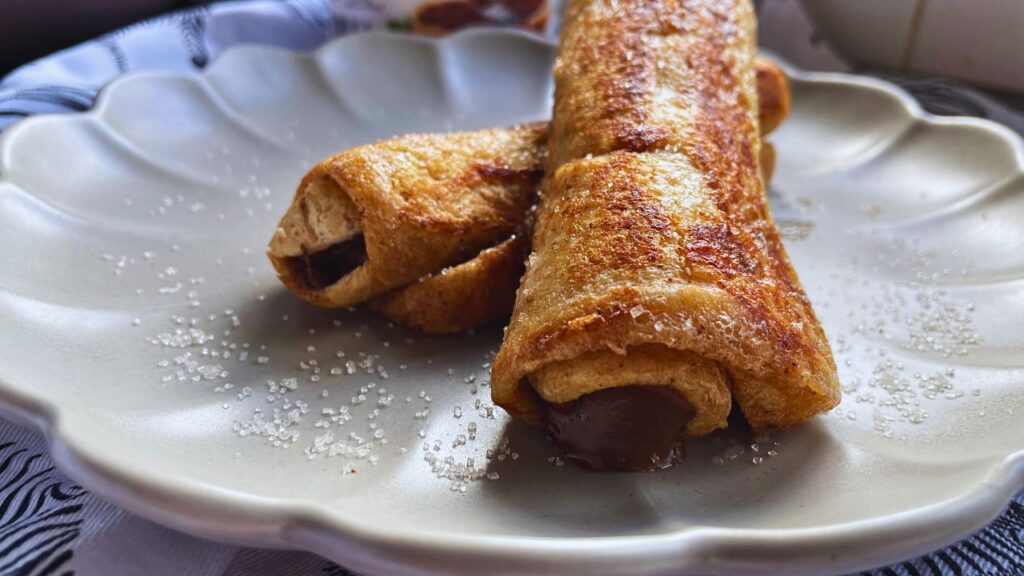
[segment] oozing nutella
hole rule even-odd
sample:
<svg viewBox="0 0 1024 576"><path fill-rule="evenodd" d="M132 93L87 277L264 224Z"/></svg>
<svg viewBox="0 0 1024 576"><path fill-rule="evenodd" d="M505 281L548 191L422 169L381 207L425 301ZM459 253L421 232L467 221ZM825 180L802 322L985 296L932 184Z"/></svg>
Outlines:
<svg viewBox="0 0 1024 576"><path fill-rule="evenodd" d="M685 454L683 436L689 422L696 415L696 410L681 394L670 388L658 386L625 386L598 390L566 403L548 403L546 407L547 431L566 458L593 470L617 470L640 471L666 468L681 461Z"/></svg>

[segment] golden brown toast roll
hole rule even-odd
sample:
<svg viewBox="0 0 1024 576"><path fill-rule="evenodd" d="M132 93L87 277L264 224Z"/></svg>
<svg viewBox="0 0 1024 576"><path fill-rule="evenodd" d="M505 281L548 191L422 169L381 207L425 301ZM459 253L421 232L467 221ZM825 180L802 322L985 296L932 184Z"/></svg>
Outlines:
<svg viewBox="0 0 1024 576"><path fill-rule="evenodd" d="M548 160L531 253L501 349L492 368L492 399L515 417L546 427L570 457L606 468L661 467L674 461L680 440L725 424L727 405L718 399L731 393L755 431L787 427L834 406L839 400L838 380L829 345L786 254L769 211L759 165L761 150L754 57L754 13L748 0L570 0L555 66L556 91ZM609 375L597 367L617 357L623 367ZM641 374L657 374L655 381L638 381ZM688 428L696 421L710 423L698 431ZM668 408L667 389L677 404Z"/></svg>
<svg viewBox="0 0 1024 576"><path fill-rule="evenodd" d="M423 277L411 284L397 288L370 300L371 307L395 323L429 334L456 333L508 318L512 311L516 292L525 267L524 261L530 251L530 226L525 231L485 251L466 262ZM764 143L760 156L762 174L766 183L771 179L775 162L775 148L769 143Z"/></svg>
<svg viewBox="0 0 1024 576"><path fill-rule="evenodd" d="M413 238L405 230L412 220L400 218L414 209L416 200L433 194L442 213L444 202L461 203L460 195L489 193L517 206L534 196L529 177L538 178L546 149L523 149L528 146L544 147L546 140L546 126L534 125L467 133L404 136L350 150L318 164L301 182L293 202L276 230L268 253L284 285L305 299L323 307L343 307L371 300L372 306L393 321L427 333L453 333L508 317L523 267L522 260L529 248L529 229L525 229L515 242L505 242L505 236L497 239L476 256L428 271L410 282L409 275L432 266L430 261L404 275L377 265L389 252L401 249L401 244L366 247L366 236L360 233L364 224L354 197L383 206L406 195L414 201L392 211L399 237ZM757 59L757 70L782 81L759 84L759 88L775 92L788 90L782 71L771 60ZM761 115L769 119L763 126L777 127L788 113L788 107L761 108ZM765 103L789 102L786 94L764 94L761 99ZM366 269L360 269L371 250L381 256ZM429 236L450 232L440 226L421 232ZM361 178L357 172L365 168L377 177ZM338 182L356 182L347 194ZM484 178L478 178L480 167L491 167ZM523 215L517 216L511 226L520 227ZM495 195L495 186L508 186ZM419 153L418 163L408 162Z"/></svg>
<svg viewBox="0 0 1024 576"><path fill-rule="evenodd" d="M534 200L547 138L546 125L536 124L503 129L447 134L404 136L352 149L321 162L304 177L293 201L274 233L268 254L281 280L290 290L313 304L326 307L351 306L477 256L481 251L506 241L521 225Z"/></svg>
<svg viewBox="0 0 1024 576"><path fill-rule="evenodd" d="M371 306L394 322L427 333L448 333L457 332L507 318L511 312L515 294L523 268L523 260L529 252L529 228L513 242L505 242L480 253L481 262L474 259L436 274L426 276L407 286L397 288L371 301ZM788 85L780 68L770 60L758 58L756 65L759 80L758 85L762 135L778 127L789 113ZM762 173L766 182L771 178L775 161L774 148L768 143L763 144L760 157ZM759 81L762 76L773 80L765 82Z"/></svg>

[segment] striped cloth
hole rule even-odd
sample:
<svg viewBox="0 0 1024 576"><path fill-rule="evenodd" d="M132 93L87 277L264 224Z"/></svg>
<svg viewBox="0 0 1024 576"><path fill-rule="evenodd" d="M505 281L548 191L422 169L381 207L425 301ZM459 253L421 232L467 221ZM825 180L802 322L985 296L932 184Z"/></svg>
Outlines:
<svg viewBox="0 0 1024 576"><path fill-rule="evenodd" d="M151 576L188 574L197 576L306 575L349 576L344 568L309 553L246 549L202 540L158 526L101 501L54 469L42 437L0 419L0 575L48 575L113 576L143 574ZM125 71L144 69L190 71L202 67L226 48L241 43L272 44L299 50L309 50L340 34L382 26L409 27L409 18L387 12L388 4L366 0L257 0L219 4L187 10L136 25L21 67L0 82L0 129L26 116L43 113L68 113L89 109L100 87ZM924 575L1024 575L1024 498L1018 498L996 521L982 531L954 545L919 558L862 573L867 576ZM928 109L939 114L962 114L992 118L1024 134L1024 116L976 91L940 81L897 79ZM504 10L481 12L481 18L522 24ZM760 7L773 3L793 5L783 0L762 0ZM450 0L455 3L474 3L482 0ZM811 39L814 31L802 31ZM505 5L493 0L488 5Z"/></svg>

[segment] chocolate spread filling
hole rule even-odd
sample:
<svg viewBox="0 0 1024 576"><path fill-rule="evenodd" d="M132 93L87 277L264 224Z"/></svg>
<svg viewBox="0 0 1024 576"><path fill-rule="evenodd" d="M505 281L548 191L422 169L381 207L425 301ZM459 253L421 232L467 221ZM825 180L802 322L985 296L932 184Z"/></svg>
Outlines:
<svg viewBox="0 0 1024 576"><path fill-rule="evenodd" d="M290 264L296 272L310 289L320 289L331 285L367 261L367 255L365 241L363 235L359 235L337 243L317 252L307 253L290 258Z"/></svg>
<svg viewBox="0 0 1024 576"><path fill-rule="evenodd" d="M614 470L643 471L667 468L681 461L685 455L683 435L688 424L696 414L696 410L683 396L673 389L659 386L626 386L598 390L566 403L550 403L546 405L547 431L567 459L594 470Z"/></svg>

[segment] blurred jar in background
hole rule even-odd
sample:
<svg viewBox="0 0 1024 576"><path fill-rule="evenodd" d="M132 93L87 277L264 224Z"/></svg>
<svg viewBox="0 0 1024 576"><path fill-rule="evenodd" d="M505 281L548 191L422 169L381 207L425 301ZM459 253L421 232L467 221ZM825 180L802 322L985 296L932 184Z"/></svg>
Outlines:
<svg viewBox="0 0 1024 576"><path fill-rule="evenodd" d="M834 50L856 67L866 67L910 73L939 75L985 86L1020 91L1024 90L1024 41L1020 38L1024 25L1024 0L801 0L802 5L817 31ZM789 0L760 0L764 4Z"/></svg>

